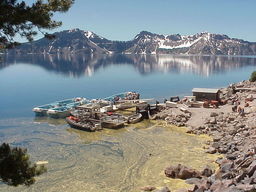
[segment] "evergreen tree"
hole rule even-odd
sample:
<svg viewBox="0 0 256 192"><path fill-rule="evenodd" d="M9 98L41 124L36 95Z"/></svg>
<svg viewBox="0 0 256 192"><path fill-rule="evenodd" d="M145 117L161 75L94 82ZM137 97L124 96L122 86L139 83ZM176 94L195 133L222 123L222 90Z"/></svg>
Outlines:
<svg viewBox="0 0 256 192"><path fill-rule="evenodd" d="M42 33L49 38L53 38L53 36L43 31L45 30L50 30L55 28L61 26L62 22L60 21L56 21L52 19L54 12L64 12L68 11L71 6L74 2L74 0L38 0L30 5L28 5L25 1L9 0L1 0L0 3L0 48L9 48L14 46L18 44L13 38L18 35L25 38L31 42L36 34L37 35L38 31Z"/></svg>
<svg viewBox="0 0 256 192"><path fill-rule="evenodd" d="M16 147L10 147L9 144L3 143L0 147L0 180L9 185L16 186L23 184L28 186L34 183L35 181L34 177L46 172L46 168L43 166L38 167L35 163L32 165L29 159L29 156L26 149L24 149Z"/></svg>

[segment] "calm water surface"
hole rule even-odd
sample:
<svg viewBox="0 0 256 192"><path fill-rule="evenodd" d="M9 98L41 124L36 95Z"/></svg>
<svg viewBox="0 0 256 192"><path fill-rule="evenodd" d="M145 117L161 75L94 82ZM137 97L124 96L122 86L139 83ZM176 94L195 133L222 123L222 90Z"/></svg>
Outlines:
<svg viewBox="0 0 256 192"><path fill-rule="evenodd" d="M213 88L226 86L231 83L247 79L256 67L256 57L229 57L223 56L219 57L201 56L137 56L127 55L93 56L79 55L31 56L16 57L7 56L0 65L0 141L8 142L15 146L27 147L34 161L41 160L49 160L48 172L38 178L36 184L29 188L21 187L15 188L0 184L0 191L139 191L140 186L151 185L160 187L167 185L173 190L185 185L182 181L176 181L166 178L163 173L165 167L172 164L182 163L200 169L206 164L211 164L216 157L204 153L202 147L208 138L188 135L183 130L168 126L161 122L152 122L148 121L116 131L106 130L95 133L88 133L71 129L66 125L64 120L55 120L44 118L35 119L31 110L35 106L61 99L79 96L90 98L106 97L115 93L131 90L140 92L142 97L162 99L175 95L191 95L191 89L195 87L206 87Z"/></svg>
<svg viewBox="0 0 256 192"><path fill-rule="evenodd" d="M160 99L176 95L191 95L192 88L197 87L206 87L213 88L226 86L231 83L247 79L256 66L256 57L214 57L206 56L202 57L198 56L143 56L120 55L104 56L68 55L62 56L58 55L54 56L44 55L46 56L26 56L18 58L8 56L4 62L0 63L0 91L1 95L0 104L0 118L15 117L32 117L31 107L61 99L79 96L90 98L105 97L117 93L129 90L139 91L143 97Z"/></svg>

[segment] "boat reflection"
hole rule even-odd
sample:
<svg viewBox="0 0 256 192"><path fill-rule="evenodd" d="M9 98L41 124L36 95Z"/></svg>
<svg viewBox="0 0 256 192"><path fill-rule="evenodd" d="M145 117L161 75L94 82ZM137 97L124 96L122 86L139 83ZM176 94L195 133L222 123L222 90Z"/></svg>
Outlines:
<svg viewBox="0 0 256 192"><path fill-rule="evenodd" d="M209 76L216 73L221 73L246 66L256 65L256 57L222 56L207 56L177 55L94 55L78 54L60 55L62 54L52 55L45 54L43 55L22 55L16 56L10 55L6 55L0 65L0 70L10 65L15 64L24 63L41 66L47 70L60 74L73 77L91 76L96 73L100 69L113 65L132 65L139 73L143 75L158 72L167 73L191 73L205 76Z"/></svg>

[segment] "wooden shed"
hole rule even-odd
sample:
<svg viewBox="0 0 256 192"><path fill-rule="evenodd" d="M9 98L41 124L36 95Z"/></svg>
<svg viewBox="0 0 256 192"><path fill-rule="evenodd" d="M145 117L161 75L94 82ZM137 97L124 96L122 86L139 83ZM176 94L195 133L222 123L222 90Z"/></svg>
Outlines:
<svg viewBox="0 0 256 192"><path fill-rule="evenodd" d="M219 101L219 96L220 90L218 89L201 88L200 88L196 88L192 89L193 96L195 96L197 101L210 100L214 100Z"/></svg>

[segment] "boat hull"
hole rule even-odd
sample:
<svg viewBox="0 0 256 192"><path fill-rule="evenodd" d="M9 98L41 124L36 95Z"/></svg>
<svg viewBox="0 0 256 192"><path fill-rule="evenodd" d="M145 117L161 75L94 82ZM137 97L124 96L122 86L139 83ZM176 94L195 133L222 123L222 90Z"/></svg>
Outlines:
<svg viewBox="0 0 256 192"><path fill-rule="evenodd" d="M68 117L66 119L67 122L70 126L71 127L75 129L76 129L89 132L93 132L97 130L100 130L101 128L100 124L96 125L97 124L93 124L93 126L91 125L79 122L77 122L73 120Z"/></svg>
<svg viewBox="0 0 256 192"><path fill-rule="evenodd" d="M120 122L116 123L118 122L103 121L102 121L101 125L103 128L114 129L119 129L123 127L124 127L125 123L126 122Z"/></svg>
<svg viewBox="0 0 256 192"><path fill-rule="evenodd" d="M36 107L33 109L33 113L34 112L36 116L47 116L47 113L48 109L45 109Z"/></svg>
<svg viewBox="0 0 256 192"><path fill-rule="evenodd" d="M138 113L138 114L133 115L128 118L128 123L130 124L134 124L139 122L142 121L142 114Z"/></svg>
<svg viewBox="0 0 256 192"><path fill-rule="evenodd" d="M47 113L48 116L52 118L64 118L70 115L71 110L63 111L60 112L52 110L48 110Z"/></svg>
<svg viewBox="0 0 256 192"><path fill-rule="evenodd" d="M47 111L34 111L35 115L35 116L40 117L47 116Z"/></svg>

